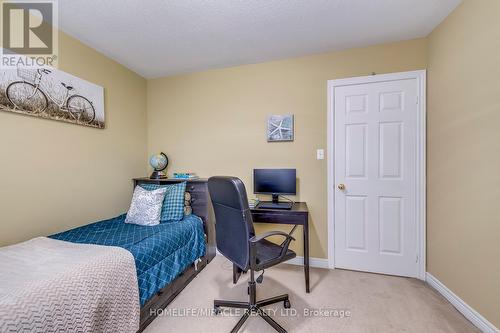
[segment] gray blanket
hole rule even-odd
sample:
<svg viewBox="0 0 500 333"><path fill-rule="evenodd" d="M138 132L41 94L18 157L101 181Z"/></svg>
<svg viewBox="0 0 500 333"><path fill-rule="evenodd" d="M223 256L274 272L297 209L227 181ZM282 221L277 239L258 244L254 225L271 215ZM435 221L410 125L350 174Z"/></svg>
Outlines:
<svg viewBox="0 0 500 333"><path fill-rule="evenodd" d="M41 237L14 245L0 248L0 332L137 332L139 325L139 295L136 271L133 255L122 248L72 243Z"/></svg>

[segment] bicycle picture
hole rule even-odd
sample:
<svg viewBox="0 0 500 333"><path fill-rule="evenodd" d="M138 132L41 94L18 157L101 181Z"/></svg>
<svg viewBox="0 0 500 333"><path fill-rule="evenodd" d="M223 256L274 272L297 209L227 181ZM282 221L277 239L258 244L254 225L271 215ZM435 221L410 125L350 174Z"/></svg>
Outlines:
<svg viewBox="0 0 500 333"><path fill-rule="evenodd" d="M4 95L0 97L0 109L8 111L84 125L100 128L104 128L103 88L55 69L39 68L23 68L19 67L12 73L4 73L3 78L7 76L11 80L1 80L0 87Z"/></svg>

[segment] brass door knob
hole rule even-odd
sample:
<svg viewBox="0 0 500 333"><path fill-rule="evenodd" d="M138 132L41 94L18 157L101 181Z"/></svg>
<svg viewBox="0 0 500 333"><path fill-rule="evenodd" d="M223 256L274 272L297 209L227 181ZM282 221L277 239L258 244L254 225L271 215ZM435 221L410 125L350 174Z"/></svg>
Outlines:
<svg viewBox="0 0 500 333"><path fill-rule="evenodd" d="M341 190L345 190L345 185L343 184L338 184L338 189Z"/></svg>

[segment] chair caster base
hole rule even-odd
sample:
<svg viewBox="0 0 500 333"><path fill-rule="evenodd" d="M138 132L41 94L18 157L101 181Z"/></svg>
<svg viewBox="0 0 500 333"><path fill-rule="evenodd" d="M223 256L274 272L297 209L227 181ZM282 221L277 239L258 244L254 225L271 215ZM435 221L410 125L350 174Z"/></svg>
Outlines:
<svg viewBox="0 0 500 333"><path fill-rule="evenodd" d="M287 294L278 296L263 300L259 301L255 304L251 304L250 302L226 301L222 300L214 300L214 311L215 315L216 315L222 312L221 307L245 309L245 313L240 319L235 326L231 331L231 333L237 333L252 313L256 313L268 323L272 327L279 333L287 333L287 331L269 316L266 312L262 310L262 307L269 305L278 303L283 302L285 308L290 308L291 304L289 300L289 296Z"/></svg>

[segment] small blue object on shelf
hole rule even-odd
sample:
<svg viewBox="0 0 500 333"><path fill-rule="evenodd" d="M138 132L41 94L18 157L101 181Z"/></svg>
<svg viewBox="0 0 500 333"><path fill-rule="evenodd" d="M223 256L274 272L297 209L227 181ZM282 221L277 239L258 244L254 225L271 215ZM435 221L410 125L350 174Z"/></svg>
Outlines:
<svg viewBox="0 0 500 333"><path fill-rule="evenodd" d="M177 179L198 179L199 177L194 173L174 173L174 178Z"/></svg>

